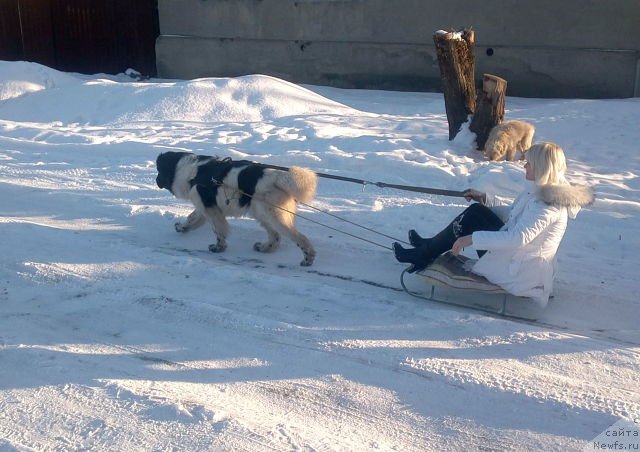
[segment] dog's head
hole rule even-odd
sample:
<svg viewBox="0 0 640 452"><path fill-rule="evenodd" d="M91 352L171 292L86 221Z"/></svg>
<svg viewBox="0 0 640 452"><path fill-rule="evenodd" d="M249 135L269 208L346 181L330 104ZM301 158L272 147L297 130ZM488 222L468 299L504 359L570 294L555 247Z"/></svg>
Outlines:
<svg viewBox="0 0 640 452"><path fill-rule="evenodd" d="M178 163L188 153L184 152L178 152L170 151L162 153L157 157L156 164L158 174L156 178L157 186L162 189L167 189L171 192Z"/></svg>
<svg viewBox="0 0 640 452"><path fill-rule="evenodd" d="M485 147L484 153L489 160L493 161L500 160L505 154L505 150L503 144L499 142L495 142L489 143L488 141Z"/></svg>
<svg viewBox="0 0 640 452"><path fill-rule="evenodd" d="M519 154L519 158L520 160L524 160L527 152L532 148L530 146L529 148L521 150Z"/></svg>

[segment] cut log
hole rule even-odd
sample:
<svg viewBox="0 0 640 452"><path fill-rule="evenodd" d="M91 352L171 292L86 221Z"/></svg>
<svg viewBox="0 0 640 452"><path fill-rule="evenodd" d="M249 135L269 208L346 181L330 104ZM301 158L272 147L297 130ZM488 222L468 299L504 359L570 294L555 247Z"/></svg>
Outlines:
<svg viewBox="0 0 640 452"><path fill-rule="evenodd" d="M461 126L476 109L476 91L474 79L475 66L474 49L474 32L466 29L458 32L437 31L433 36L438 60L443 88L447 118L449 125L449 140L453 140L459 131Z"/></svg>
<svg viewBox="0 0 640 452"><path fill-rule="evenodd" d="M470 131L476 134L476 145L478 150L483 150L491 130L495 126L503 121L505 109L505 97L507 85L507 81L494 75L484 73L482 90L478 93L477 108L469 127Z"/></svg>

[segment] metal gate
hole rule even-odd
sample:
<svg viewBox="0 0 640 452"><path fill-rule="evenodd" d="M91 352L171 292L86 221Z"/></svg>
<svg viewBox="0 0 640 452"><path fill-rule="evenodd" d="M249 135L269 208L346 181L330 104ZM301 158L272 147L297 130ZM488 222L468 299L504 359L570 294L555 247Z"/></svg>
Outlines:
<svg viewBox="0 0 640 452"><path fill-rule="evenodd" d="M121 73L130 67L148 76L156 76L155 57L155 41L159 33L157 0L0 0L0 59L34 61L64 71L88 73Z"/></svg>

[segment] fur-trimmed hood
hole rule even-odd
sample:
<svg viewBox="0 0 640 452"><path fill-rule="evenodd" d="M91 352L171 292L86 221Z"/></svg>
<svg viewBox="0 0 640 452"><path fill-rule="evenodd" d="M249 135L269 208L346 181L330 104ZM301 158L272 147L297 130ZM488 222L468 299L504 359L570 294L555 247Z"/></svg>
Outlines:
<svg viewBox="0 0 640 452"><path fill-rule="evenodd" d="M587 186L575 184L562 184L558 185L546 185L537 187L536 192L537 198L549 205L560 207L566 207L571 218L574 218L582 207L593 204L595 198L592 188Z"/></svg>

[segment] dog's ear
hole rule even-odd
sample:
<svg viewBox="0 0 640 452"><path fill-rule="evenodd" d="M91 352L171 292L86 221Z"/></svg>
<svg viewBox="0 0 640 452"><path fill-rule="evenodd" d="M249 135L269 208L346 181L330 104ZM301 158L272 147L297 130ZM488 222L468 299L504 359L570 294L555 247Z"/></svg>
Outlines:
<svg viewBox="0 0 640 452"><path fill-rule="evenodd" d="M175 172L175 168L177 167L179 161L185 156L191 153L183 152L168 151L158 155L156 162L156 166L159 172Z"/></svg>
<svg viewBox="0 0 640 452"><path fill-rule="evenodd" d="M159 154L156 160L156 165L159 170L161 169L166 170L176 166L178 162L183 156L187 154L186 152L167 151Z"/></svg>

